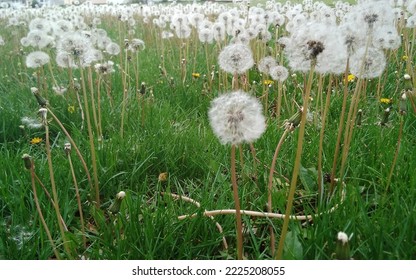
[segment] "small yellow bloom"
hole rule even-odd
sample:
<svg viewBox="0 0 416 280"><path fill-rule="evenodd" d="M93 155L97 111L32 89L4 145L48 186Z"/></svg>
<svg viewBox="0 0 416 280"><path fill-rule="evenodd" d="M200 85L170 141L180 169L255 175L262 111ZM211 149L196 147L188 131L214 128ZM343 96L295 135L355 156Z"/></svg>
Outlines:
<svg viewBox="0 0 416 280"><path fill-rule="evenodd" d="M272 80L264 80L264 85L268 85L269 86L274 84L274 81Z"/></svg>
<svg viewBox="0 0 416 280"><path fill-rule="evenodd" d="M70 112L71 114L75 112L75 106L71 105L69 105L67 111L68 109L69 114Z"/></svg>
<svg viewBox="0 0 416 280"><path fill-rule="evenodd" d="M402 56L402 60L405 61L409 60L408 59L408 57L409 56L406 55Z"/></svg>
<svg viewBox="0 0 416 280"><path fill-rule="evenodd" d="M32 139L31 138L30 144L34 145L37 144L41 143L43 140L42 138L36 137Z"/></svg>
<svg viewBox="0 0 416 280"><path fill-rule="evenodd" d="M192 77L195 78L199 78L200 77L200 73L192 73Z"/></svg>
<svg viewBox="0 0 416 280"><path fill-rule="evenodd" d="M159 182L163 182L167 180L168 176L168 173L166 172L162 172L164 173L160 173L158 177Z"/></svg>
<svg viewBox="0 0 416 280"><path fill-rule="evenodd" d="M388 98L380 98L380 102L384 104L391 104L392 103L392 99Z"/></svg>
<svg viewBox="0 0 416 280"><path fill-rule="evenodd" d="M349 74L347 78L348 80L348 82L354 82L355 78L356 77L352 74Z"/></svg>

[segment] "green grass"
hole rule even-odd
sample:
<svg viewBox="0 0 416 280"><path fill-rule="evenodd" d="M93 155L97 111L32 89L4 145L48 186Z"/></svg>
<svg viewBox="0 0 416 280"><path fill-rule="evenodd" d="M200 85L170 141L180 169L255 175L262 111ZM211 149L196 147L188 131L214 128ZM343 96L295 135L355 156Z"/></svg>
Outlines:
<svg viewBox="0 0 416 280"><path fill-rule="evenodd" d="M229 88L214 81L213 92L205 92L203 75L207 74L204 47L198 44L194 70L194 43L185 41L190 50L187 60L186 82L182 85L178 50L179 40L174 39L162 50L154 30L138 20L136 36L146 41L146 49L139 53L140 81L146 83L147 91L139 103L134 87L134 79L130 79L123 137L120 133L122 105L122 74L118 70L110 76L115 106L110 106L106 93L102 92L103 139L101 148L95 138L101 202L100 210L93 206L94 197L86 174L74 150L71 155L81 195L86 223L87 248L83 248L79 215L69 164L63 149L67 139L57 123L50 118L52 157L61 213L69 229L66 235L73 258L106 259L219 259L236 258L234 215L218 215L214 221L202 215L204 210L234 209L231 185L229 147L221 145L211 130L207 115L211 100ZM290 238L298 248L291 254L289 242L284 258L313 259L334 259L336 232L343 231L352 236L350 244L353 259L416 259L415 172L416 117L409 104L408 113L404 117L403 136L391 182L386 192L386 186L396 148L399 131L398 97L402 87L399 74L393 74L404 65L392 61L385 71L387 80L380 96L394 98L393 109L387 126L377 126L385 107L375 96L378 80L367 81L367 97L359 103L364 112L363 125L355 128L345 171L346 198L333 212L315 216L313 221L303 223L295 221L289 223ZM25 169L21 158L24 153L30 154L34 160L36 174L50 192L50 179L45 148L45 133L43 129L20 129L22 116L37 117L38 105L29 88L37 85L32 71L24 66L24 55L12 44L1 45L0 78L0 259L54 259L51 246L40 223L33 198L29 171ZM296 84L303 84L303 76L299 74L284 82L290 97L284 103L279 123L270 113L277 91L277 84L271 87L267 116L268 127L264 135L254 143L259 161L255 165L248 144L242 147L244 165L238 165L238 180L242 210L266 211L268 170L276 146L283 132L282 121L290 117L295 110L294 100L301 104L301 89ZM340 201L338 191L331 201L328 197L329 184L325 186L324 202L317 202L317 179L316 174L320 127L312 123L307 123L301 165L306 168L298 181L293 213L311 214L327 211ZM48 90L41 92L78 146L92 175L92 162L86 125L81 129L82 118L74 95L58 96L53 94L51 77L45 67ZM273 226L278 239L284 221L244 216L244 249L248 259L271 259L269 244L269 224ZM296 151L298 131L294 130L285 140L277 162L273 199L276 212L284 213L289 187L284 181L291 178ZM342 77L337 77L335 92L331 96L323 149L323 172L331 172L342 102ZM42 211L63 259L68 257L64 252L54 209L37 183ZM116 19L104 17L102 26L116 43L127 31L125 26L119 38ZM120 213L111 216L106 211L119 191L127 192ZM263 94L261 75L253 68L249 74L249 79L259 81L249 90L259 97ZM68 73L52 63L57 80L64 84L68 83ZM174 199L169 193L187 196L199 202L200 208L188 202ZM159 76L160 54L164 55L167 78ZM0 33L7 42L13 42L14 37L7 28L0 28ZM217 46L210 46L211 60L216 65ZM193 219L177 220L179 215L199 213ZM41 136L43 142L32 146L30 139ZM168 173L167 181L158 181L158 175L164 172ZM230 248L226 251L222 245L224 235ZM75 113L68 112L68 105L76 105ZM222 235L215 226L215 220L223 227ZM200 78L192 79L192 72L202 73ZM312 91L316 93L318 82L315 78ZM309 108L316 108L316 97ZM73 75L79 79L80 73L77 69ZM107 58L119 63L118 57ZM33 49L22 49L26 55ZM21 27L20 35L27 31ZM227 84L231 88L231 76Z"/></svg>

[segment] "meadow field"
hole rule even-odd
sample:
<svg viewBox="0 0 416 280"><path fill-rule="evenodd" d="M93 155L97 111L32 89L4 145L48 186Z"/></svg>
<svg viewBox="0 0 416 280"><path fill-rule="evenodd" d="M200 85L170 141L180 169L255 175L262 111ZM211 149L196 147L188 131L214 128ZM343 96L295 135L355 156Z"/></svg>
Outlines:
<svg viewBox="0 0 416 280"><path fill-rule="evenodd" d="M416 259L416 47L416 0L362 0L357 3L339 2L330 4L311 0L281 3L273 0L254 5L246 1L231 3L204 2L116 5L93 5L88 2L73 6L13 9L3 3L0 7L0 259L80 259L103 260L147 259L212 260L242 259L257 260L280 259L311 260L352 259L361 260Z"/></svg>

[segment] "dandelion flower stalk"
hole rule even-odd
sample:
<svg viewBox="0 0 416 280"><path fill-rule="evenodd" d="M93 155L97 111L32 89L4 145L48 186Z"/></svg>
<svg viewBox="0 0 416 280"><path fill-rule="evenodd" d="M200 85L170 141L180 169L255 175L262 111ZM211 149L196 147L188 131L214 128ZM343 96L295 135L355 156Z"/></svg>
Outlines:
<svg viewBox="0 0 416 280"><path fill-rule="evenodd" d="M86 240L85 230L83 212L82 205L80 197L78 184L73 165L71 157L71 152L72 148L70 143L65 143L64 148L64 150L67 156L69 165L70 167L72 177L74 184L77 202L78 206L78 210L80 215L81 230L84 248L86 248L87 247Z"/></svg>
<svg viewBox="0 0 416 280"><path fill-rule="evenodd" d="M273 180L273 176L275 169L275 167L279 152L285 139L287 135L290 131L290 129L285 129L283 134L280 139L276 147L274 155L272 161L270 169L269 177L268 182L268 198L267 207L268 213L272 213L273 212L272 203L272 194ZM275 237L274 230L272 226L269 227L270 231L270 241L271 255L273 256L275 253Z"/></svg>
<svg viewBox="0 0 416 280"><path fill-rule="evenodd" d="M330 100L332 83L332 75L330 75L325 104L324 110L322 116L322 123L320 133L319 143L318 158L318 194L321 200L322 200L323 194L323 185L322 166L322 159L324 136L325 129L326 123L326 118L328 114L330 104Z"/></svg>
<svg viewBox="0 0 416 280"><path fill-rule="evenodd" d="M25 154L21 157L23 158L26 169L30 170L31 177L31 181L34 198L35 203L38 214L43 227L44 227L46 233L53 250L55 256L59 261L60 257L59 252L58 252L54 241L52 237L48 226L47 225L42 213L37 194L35 181L35 177L34 166L32 158L27 154Z"/></svg>
<svg viewBox="0 0 416 280"><path fill-rule="evenodd" d="M56 116L50 108L48 108L48 111L53 118L58 124L60 128L61 128L68 139L70 143L72 148L74 148L79 158L86 173L88 181L92 190L93 186L91 176L87 167L85 160L82 155L79 149L74 141L70 135L61 122Z"/></svg>
<svg viewBox="0 0 416 280"><path fill-rule="evenodd" d="M91 156L93 171L94 188L95 194L95 199L96 207L99 208L100 206L99 185L97 163L95 150L94 139L91 122L90 118L89 107L88 96L87 98L86 88L83 69L81 67L80 72L81 72L82 88L84 103L86 115L89 140L91 152Z"/></svg>
<svg viewBox="0 0 416 280"><path fill-rule="evenodd" d="M241 260L243 257L243 247L242 224L240 202L238 192L236 169L236 146L245 142L250 143L259 138L265 130L265 119L262 113L262 106L256 98L242 91L236 91L220 96L213 100L208 114L211 126L214 132L222 144L231 144L231 178L233 191L233 195L236 211L236 224L237 246L237 258Z"/></svg>
<svg viewBox="0 0 416 280"><path fill-rule="evenodd" d="M386 188L386 194L387 194L389 187L391 183L391 178L392 180L394 170L398 157L401 144L402 137L403 133L403 130L404 118L402 114L400 117L400 123L398 137L397 144L394 156L390 169L389 175L387 179Z"/></svg>
<svg viewBox="0 0 416 280"><path fill-rule="evenodd" d="M303 107L301 116L301 120L299 129L297 150L291 182L287 204L286 208L285 217L277 250L276 259L282 259L283 253L284 244L286 236L288 230L289 220L290 214L292 209L297 180L300 168L300 164L302 152L306 121L308 106L312 84L314 71L316 63L312 62L307 83L303 100Z"/></svg>
<svg viewBox="0 0 416 280"><path fill-rule="evenodd" d="M341 110L340 120L339 120L337 137L336 141L332 167L331 173L330 194L332 194L334 190L335 184L335 176L339 153L341 140L342 136L342 132L344 128L344 122L346 109L347 105L348 90L348 86L349 78L348 80L349 64L349 60L348 58L344 76L343 98L343 100Z"/></svg>
<svg viewBox="0 0 416 280"><path fill-rule="evenodd" d="M240 210L241 210L239 197L238 192L238 188L236 174L236 146L232 144L231 149L231 176L233 192L233 196L235 204L236 213L236 217L237 239L237 258L240 260L244 259L243 258L243 250L242 219Z"/></svg>
<svg viewBox="0 0 416 280"><path fill-rule="evenodd" d="M45 186L36 174L36 172L34 172L34 175L36 180L41 187L45 193L45 194L51 203L54 208L54 201L48 190L47 190ZM64 230L67 231L68 231L68 228L62 217L62 215L60 215L60 219L64 227Z"/></svg>
<svg viewBox="0 0 416 280"><path fill-rule="evenodd" d="M65 230L62 222L60 219L61 216L60 211L57 191L55 182L53 166L52 162L51 149L49 135L49 128L47 118L47 114L48 110L45 108L40 108L39 112L41 116L43 124L45 128L45 146L47 154L47 158L50 176L53 200L54 200L54 207L57 217L59 227L64 248L68 256L71 257L71 252L69 247L67 241L65 234Z"/></svg>
<svg viewBox="0 0 416 280"><path fill-rule="evenodd" d="M91 107L93 115L94 125L95 123L95 129L98 136L98 139L101 139L101 136L99 128L99 124L97 116L95 101L94 90L92 73L92 69L89 65L87 68L88 70L88 74L87 72L88 78L88 82L90 94L91 102Z"/></svg>

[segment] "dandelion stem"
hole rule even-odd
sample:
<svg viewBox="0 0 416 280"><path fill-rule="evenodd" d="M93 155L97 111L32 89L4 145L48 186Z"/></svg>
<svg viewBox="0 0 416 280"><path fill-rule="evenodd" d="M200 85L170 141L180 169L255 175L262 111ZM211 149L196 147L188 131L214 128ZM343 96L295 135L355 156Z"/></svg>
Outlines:
<svg viewBox="0 0 416 280"><path fill-rule="evenodd" d="M53 207L55 207L53 199L48 191L44 185L34 171L35 180L36 179L37 181L41 186L46 195L50 201ZM60 215L60 219L64 227L64 230L67 231L68 231L68 229L65 222L64 221L62 217L62 215Z"/></svg>
<svg viewBox="0 0 416 280"><path fill-rule="evenodd" d="M233 194L235 205L236 211L236 223L237 233L236 231L237 237L237 258L240 260L244 259L243 258L243 245L242 224L242 220L240 210L240 203L239 199L237 182L236 173L236 146L232 144L231 149L231 177L233 190Z"/></svg>
<svg viewBox="0 0 416 280"><path fill-rule="evenodd" d="M87 126L89 138L90 147L91 151L91 156L93 171L94 184L95 194L95 199L96 207L99 208L100 206L99 187L98 180L98 176L97 163L95 149L94 142L94 138L91 124L88 99L86 91L85 82L83 71L83 69L81 69L81 73L82 87L84 102L87 119Z"/></svg>
<svg viewBox="0 0 416 280"><path fill-rule="evenodd" d="M309 74L307 85L305 89L305 93L303 103L302 117L299 129L298 142L296 155L290 188L289 193L286 209L286 214L283 225L276 256L276 259L282 259L283 253L284 244L287 232L288 231L289 219L293 204L294 196L296 188L297 178L299 173L303 144L305 130L307 111L308 113L308 106L314 71L315 67L315 63L311 63L311 68Z"/></svg>
<svg viewBox="0 0 416 280"><path fill-rule="evenodd" d="M52 248L55 255L56 259L60 260L60 257L55 244L52 237L49 229L46 223L43 215L41 209L38 199L35 182L35 177L34 166L31 158L30 160L32 163L30 168L31 178L32 187L36 208L39 215L40 220L44 228L50 243L51 243Z"/></svg>
<svg viewBox="0 0 416 280"><path fill-rule="evenodd" d="M268 182L268 200L267 207L268 213L272 213L273 212L272 203L272 195L273 179L273 175L275 171L275 166L279 152L286 137L290 130L286 128L278 143L275 150L270 169L269 177ZM275 253L275 236L273 226L269 226L270 234L270 239L271 255L273 256Z"/></svg>
<svg viewBox="0 0 416 280"><path fill-rule="evenodd" d="M44 120L45 132L45 141L47 156L48 165L49 169L50 177L52 192L54 203L54 207L57 217L59 227L64 247L65 250L68 255L68 257L71 257L71 253L66 239L64 227L62 222L61 221L60 217L61 217L60 211L57 191L55 181L52 160L50 143L49 134L49 127L47 121L48 120Z"/></svg>
<svg viewBox="0 0 416 280"><path fill-rule="evenodd" d="M166 194L171 196L176 199L180 199L184 201L188 202L194 205L198 208L202 207L201 206L199 202L192 199L188 197L171 193L165 193L163 192L160 194L164 195ZM215 221L216 226L219 232L223 235L223 229L221 225L217 222L215 220L213 216L206 216L208 217L213 221ZM228 248L228 244L225 237L223 236L222 240L224 249L227 250Z"/></svg>
<svg viewBox="0 0 416 280"><path fill-rule="evenodd" d="M404 120L403 116L400 116L400 124L398 137L397 144L394 157L393 160L390 170L386 185L386 194L387 194L391 181L393 175L394 169L395 166L397 161L400 148L401 144L401 141L403 133L403 128Z"/></svg>
<svg viewBox="0 0 416 280"><path fill-rule="evenodd" d="M78 185L74 170L71 157L69 152L68 151L67 155L70 168L72 177L73 179L76 195L77 202L78 206L78 210L80 215L80 219L82 236L84 248L87 248L85 231L83 213L83 211L80 197Z"/></svg>
<svg viewBox="0 0 416 280"><path fill-rule="evenodd" d="M330 100L332 85L332 75L330 75L325 104L324 112L323 112L321 128L319 141L318 160L318 194L320 199L322 200L323 194L323 185L322 166L322 156L323 150L324 134L326 123L326 118L329 110Z"/></svg>
<svg viewBox="0 0 416 280"><path fill-rule="evenodd" d="M331 177L330 194L332 194L334 190L335 184L335 176L338 159L339 153L342 134L344 127L345 114L347 105L348 89L348 82L349 64L349 60L348 58L344 76L344 77L343 100L341 114L338 126L338 131L333 161L331 173Z"/></svg>
<svg viewBox="0 0 416 280"><path fill-rule="evenodd" d="M92 189L93 187L91 176L88 169L85 161L76 144L68 132L63 125L56 116L51 110L52 109L48 108L48 112L51 114L54 119L58 124L63 131L66 136L71 144L71 145L75 150L82 164L87 176L88 181Z"/></svg>

